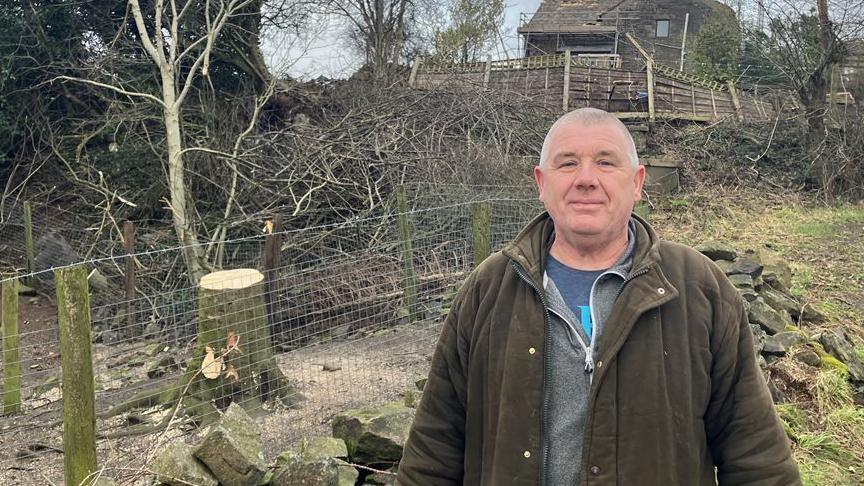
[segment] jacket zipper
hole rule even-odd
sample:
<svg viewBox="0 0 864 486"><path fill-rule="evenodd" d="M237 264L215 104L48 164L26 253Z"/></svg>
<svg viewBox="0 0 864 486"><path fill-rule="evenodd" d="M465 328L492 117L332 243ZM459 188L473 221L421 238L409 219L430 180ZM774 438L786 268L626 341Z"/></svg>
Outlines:
<svg viewBox="0 0 864 486"><path fill-rule="evenodd" d="M546 300L545 295L525 272L522 266L514 260L511 261L516 272L525 283L531 287L539 297L544 310L544 342L543 359L544 371L542 392L543 394L543 400L541 414L541 420L540 441L542 449L542 465L540 471L540 485L544 484L545 478L545 473L548 469L548 453L545 435L548 428L548 411L549 403L546 387L550 373L550 364L547 358L548 351L551 345L550 319L549 310Z"/></svg>
<svg viewBox="0 0 864 486"><path fill-rule="evenodd" d="M650 268L646 266L636 272L631 274L627 277L619 288L613 301L617 299L623 291L627 283L636 278L649 272Z"/></svg>
<svg viewBox="0 0 864 486"><path fill-rule="evenodd" d="M548 395L545 390L550 372L549 368L550 364L547 358L548 350L551 345L550 318L550 313L544 292L540 290L534 282L526 273L521 264L511 259L512 264L517 274L528 285L532 288L539 297L544 310L544 346L543 359L544 363L542 415L540 437L540 441L542 445L542 464L540 472L540 484L544 485L545 473L548 468L548 453L545 435L548 425ZM650 267L643 267L642 269L627 276L617 292L613 300L617 300L628 282L649 272ZM585 370L588 374L593 372L593 354L590 346L586 348L586 359ZM584 347L584 343L577 332L577 338ZM583 444L583 464L585 448Z"/></svg>

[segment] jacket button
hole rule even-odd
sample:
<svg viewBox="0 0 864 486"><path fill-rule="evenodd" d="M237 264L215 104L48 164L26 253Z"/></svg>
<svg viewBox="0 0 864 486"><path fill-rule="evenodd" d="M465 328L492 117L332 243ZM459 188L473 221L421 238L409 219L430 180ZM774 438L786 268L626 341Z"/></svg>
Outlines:
<svg viewBox="0 0 864 486"><path fill-rule="evenodd" d="M602 360L596 363L596 367L599 369L600 368L602 368L603 364Z"/></svg>
<svg viewBox="0 0 864 486"><path fill-rule="evenodd" d="M523 454L525 458L530 458L531 456L531 455L530 451L525 450Z"/></svg>
<svg viewBox="0 0 864 486"><path fill-rule="evenodd" d="M664 295L666 291L663 287L657 289L658 294L663 295Z"/></svg>
<svg viewBox="0 0 864 486"><path fill-rule="evenodd" d="M601 469L599 466L595 465L594 465L590 467L590 473L595 476L599 475L601 473Z"/></svg>
<svg viewBox="0 0 864 486"><path fill-rule="evenodd" d="M534 355L536 353L536 349L534 347L530 347L528 350L529 354Z"/></svg>

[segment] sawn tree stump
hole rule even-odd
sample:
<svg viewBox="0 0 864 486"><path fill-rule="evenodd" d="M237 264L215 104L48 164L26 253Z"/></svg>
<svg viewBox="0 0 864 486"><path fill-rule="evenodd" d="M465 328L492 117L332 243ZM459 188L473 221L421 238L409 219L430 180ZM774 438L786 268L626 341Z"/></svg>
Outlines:
<svg viewBox="0 0 864 486"><path fill-rule="evenodd" d="M210 273L199 280L199 303L197 345L184 377L181 390L188 384L188 389L181 399L186 412L206 425L218 417L217 408L223 410L233 401L251 413L260 412L264 403L272 399L278 399L288 406L295 406L304 397L294 389L276 364L273 354L264 297L264 275L255 269L237 269Z"/></svg>

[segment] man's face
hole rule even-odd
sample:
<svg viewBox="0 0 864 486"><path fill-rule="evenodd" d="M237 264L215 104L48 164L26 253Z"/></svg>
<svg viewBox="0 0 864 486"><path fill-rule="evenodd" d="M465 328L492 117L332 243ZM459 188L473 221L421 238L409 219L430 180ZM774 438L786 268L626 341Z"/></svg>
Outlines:
<svg viewBox="0 0 864 486"><path fill-rule="evenodd" d="M610 123L602 123L590 126L578 123L561 125L551 135L546 163L535 168L534 172L539 191L539 197L555 223L556 231L568 241L582 240L611 241L625 231L634 203L640 199L645 171L643 166L633 167L627 152L628 140L619 128Z"/></svg>

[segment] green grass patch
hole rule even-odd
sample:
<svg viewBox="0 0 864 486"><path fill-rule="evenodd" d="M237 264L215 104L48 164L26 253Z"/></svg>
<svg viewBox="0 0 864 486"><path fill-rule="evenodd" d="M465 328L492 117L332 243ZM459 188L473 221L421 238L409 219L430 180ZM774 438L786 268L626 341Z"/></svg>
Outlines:
<svg viewBox="0 0 864 486"><path fill-rule="evenodd" d="M864 408L850 405L836 409L830 412L826 417L826 422L829 431L837 431L851 435L853 437L861 437L864 433Z"/></svg>
<svg viewBox="0 0 864 486"><path fill-rule="evenodd" d="M835 463L851 462L855 460L854 455L845 448L838 440L835 434L825 431L823 432L806 432L798 435L796 440L799 450L809 455L818 460L834 462Z"/></svg>
<svg viewBox="0 0 864 486"><path fill-rule="evenodd" d="M825 413L851 405L853 392L848 380L848 367L845 371L833 366L828 368L823 368L818 374L815 385L815 393L817 405L822 412Z"/></svg>
<svg viewBox="0 0 864 486"><path fill-rule="evenodd" d="M844 376L848 377L849 371L847 366L842 362L832 356L825 353L823 348L821 358L821 368L824 370L834 370L838 372Z"/></svg>
<svg viewBox="0 0 864 486"><path fill-rule="evenodd" d="M824 222L807 222L803 223L797 223L792 225L792 232L799 235L817 238L828 238L835 234L834 225Z"/></svg>
<svg viewBox="0 0 864 486"><path fill-rule="evenodd" d="M831 460L826 460L819 457L815 457L807 452L800 452L795 454L795 459L798 464L801 475L802 483L806 486L847 486L856 484L855 476L855 472L850 472L848 468Z"/></svg>
<svg viewBox="0 0 864 486"><path fill-rule="evenodd" d="M801 434L807 433L807 413L794 404L788 403L776 405L775 408L788 437L794 440Z"/></svg>
<svg viewBox="0 0 864 486"><path fill-rule="evenodd" d="M802 263L792 263L791 265L793 270L792 283L790 290L790 293L794 296L799 298L803 297L813 281L814 277L814 269L809 265Z"/></svg>

